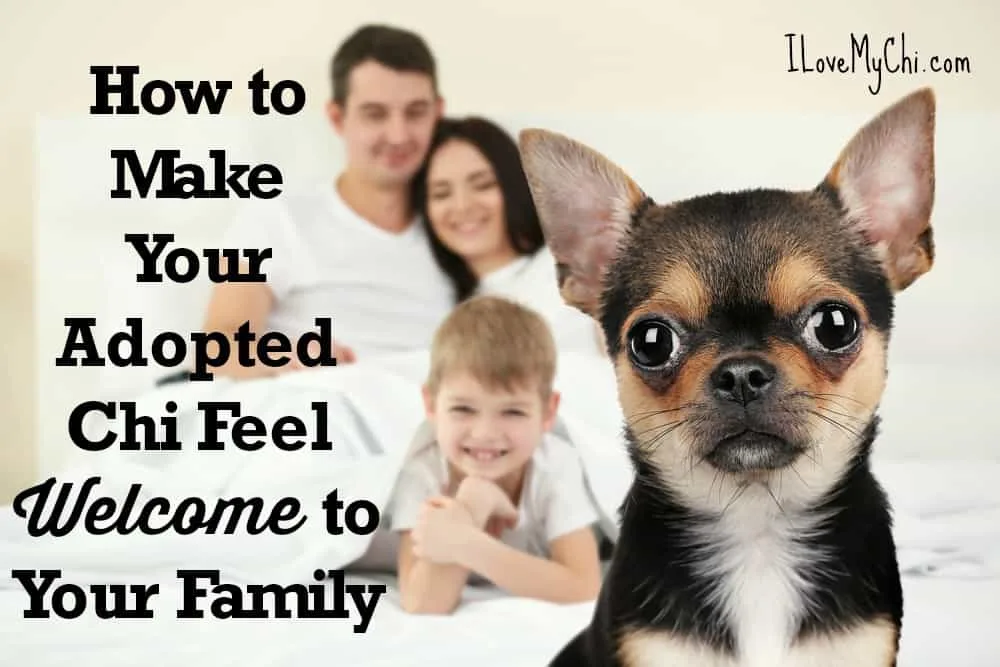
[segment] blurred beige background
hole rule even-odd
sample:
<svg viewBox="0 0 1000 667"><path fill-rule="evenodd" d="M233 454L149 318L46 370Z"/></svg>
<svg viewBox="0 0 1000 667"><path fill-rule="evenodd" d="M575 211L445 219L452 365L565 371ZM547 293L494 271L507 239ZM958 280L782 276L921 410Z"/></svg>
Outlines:
<svg viewBox="0 0 1000 667"><path fill-rule="evenodd" d="M529 110L786 110L874 111L919 85L935 86L941 111L1000 111L1000 47L993 45L1000 7L980 0L805 3L786 0L766 3L713 2L685 3L656 0L424 0L345 1L341 0L290 0L250 3L178 0L170 4L146 2L0 0L0 52L5 71L0 99L0 219L4 232L0 250L0 362L4 371L0 392L0 502L5 502L34 479L36 456L33 296L34 119L37 114L85 114L93 96L88 67L93 64L140 64L143 78L234 80L234 94L227 103L228 114L246 109L243 82L262 66L271 79L292 78L304 83L311 98L305 113L319 113L327 87L328 59L339 41L364 21L390 22L420 31L437 56L449 112L493 113ZM969 58L972 74L883 72L878 95L868 92L877 82L875 73L789 74L786 32L804 33L809 57L850 56L850 32L868 34L875 51L889 38L905 32L906 49L926 65L932 55Z"/></svg>

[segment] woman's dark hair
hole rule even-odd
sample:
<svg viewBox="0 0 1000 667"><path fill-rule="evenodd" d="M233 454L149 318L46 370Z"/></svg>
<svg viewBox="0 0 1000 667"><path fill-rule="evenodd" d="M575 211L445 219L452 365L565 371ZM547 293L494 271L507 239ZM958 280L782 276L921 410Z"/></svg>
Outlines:
<svg viewBox="0 0 1000 667"><path fill-rule="evenodd" d="M437 150L448 141L457 140L468 142L481 152L493 169L503 197L507 232L512 248L521 255L533 254L544 245L545 240L536 209L522 165L517 144L510 134L496 124L483 118L473 116L460 119L446 118L439 121L423 168L414 180L414 203L422 218L435 259L454 284L457 302L462 302L474 293L479 281L464 260L444 246L433 232L428 215L427 177L430 162Z"/></svg>

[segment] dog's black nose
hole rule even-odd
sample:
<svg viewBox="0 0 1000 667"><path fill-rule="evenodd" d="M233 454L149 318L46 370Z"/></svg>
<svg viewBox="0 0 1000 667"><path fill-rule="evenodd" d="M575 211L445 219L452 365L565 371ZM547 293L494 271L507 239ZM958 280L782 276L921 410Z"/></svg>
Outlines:
<svg viewBox="0 0 1000 667"><path fill-rule="evenodd" d="M777 371L772 364L758 357L740 357L728 359L720 364L711 374L710 381L713 392L720 399L739 403L745 405L764 396L774 381Z"/></svg>

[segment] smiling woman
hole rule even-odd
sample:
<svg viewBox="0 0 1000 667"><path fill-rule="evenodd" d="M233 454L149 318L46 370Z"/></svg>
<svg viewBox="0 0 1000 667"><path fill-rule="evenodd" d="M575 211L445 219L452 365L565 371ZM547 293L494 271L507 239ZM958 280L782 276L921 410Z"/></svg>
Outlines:
<svg viewBox="0 0 1000 667"><path fill-rule="evenodd" d="M495 123L481 117L468 117L461 119L444 119L438 124L422 177L417 179L416 197L436 260L452 281L457 301L462 301L476 294L491 294L508 298L536 310L547 320L560 350L572 348L599 352L603 344L596 324L587 316L566 304L559 293L555 262L546 245L533 199L523 170L517 145L512 136Z"/></svg>

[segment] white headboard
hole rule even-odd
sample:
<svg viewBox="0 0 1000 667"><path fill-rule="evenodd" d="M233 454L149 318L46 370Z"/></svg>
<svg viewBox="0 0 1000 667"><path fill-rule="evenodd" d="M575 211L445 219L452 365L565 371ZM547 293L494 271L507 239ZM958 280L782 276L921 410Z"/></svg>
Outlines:
<svg viewBox="0 0 1000 667"><path fill-rule="evenodd" d="M210 148L226 148L233 162L270 162L281 168L287 188L295 189L333 178L343 160L338 142L321 116L291 118L68 118L40 120L38 128L37 288L40 462L43 472L53 469L69 451L64 428L69 407L89 398L117 396L162 374L160 369L56 368L54 363L67 339L61 318L68 315L97 316L101 343L115 330L123 329L125 316L141 315L150 334L169 329L184 331L199 326L208 294L206 283L142 285L134 281L140 263L121 237L126 232L172 232L179 243L196 250L214 245L228 221L247 203L230 200L204 201L111 200L108 194L115 175L109 149L135 147L146 160L154 148L179 148L184 156L204 164ZM1000 456L992 440L1000 434L999 392L992 376L1000 369L1000 347L993 342L1000 320L992 284L1000 238L1000 199L996 195L995 156L1000 154L1000 117L948 113L945 107L938 115L936 204L934 218L938 255L935 268L898 299L897 326L890 352L891 380L885 402L886 434L894 438L889 456ZM810 188L818 183L852 133L869 118L865 115L687 114L622 112L593 114L505 114L492 116L514 133L526 126L543 126L584 140L623 166L653 196L665 201L711 190L764 186ZM922 418L919 431L907 426L912 415Z"/></svg>

